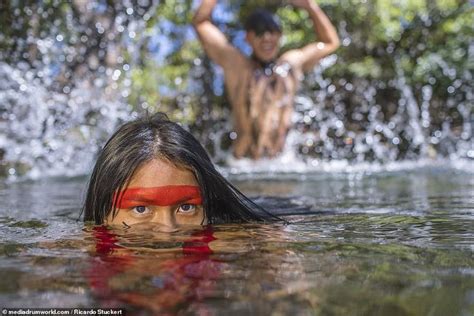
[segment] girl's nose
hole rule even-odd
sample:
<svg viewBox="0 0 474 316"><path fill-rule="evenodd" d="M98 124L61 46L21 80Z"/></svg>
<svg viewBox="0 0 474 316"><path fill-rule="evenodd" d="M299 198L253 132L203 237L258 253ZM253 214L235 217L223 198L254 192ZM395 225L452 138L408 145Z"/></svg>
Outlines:
<svg viewBox="0 0 474 316"><path fill-rule="evenodd" d="M152 231L157 232L171 233L176 232L178 231L178 227L173 227L160 224L157 223L153 225L152 230Z"/></svg>
<svg viewBox="0 0 474 316"><path fill-rule="evenodd" d="M155 224L157 224L157 229L158 227L160 231L170 232L175 231L177 230L177 226L176 221L174 214L174 209L170 207L160 207L159 209L155 211L155 215L151 222Z"/></svg>

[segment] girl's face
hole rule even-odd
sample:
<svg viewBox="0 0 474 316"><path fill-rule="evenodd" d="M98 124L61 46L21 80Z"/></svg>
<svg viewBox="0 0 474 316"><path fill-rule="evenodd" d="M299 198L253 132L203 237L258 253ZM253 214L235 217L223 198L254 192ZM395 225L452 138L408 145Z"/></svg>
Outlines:
<svg viewBox="0 0 474 316"><path fill-rule="evenodd" d="M133 175L128 186L121 192L121 198L118 203L116 216L112 218L112 211L107 217L106 224L130 226L136 224L146 224L151 223L160 226L163 231L172 231L183 225L205 225L206 223L199 186L193 173L188 169L179 167L165 160L155 159L140 166Z"/></svg>

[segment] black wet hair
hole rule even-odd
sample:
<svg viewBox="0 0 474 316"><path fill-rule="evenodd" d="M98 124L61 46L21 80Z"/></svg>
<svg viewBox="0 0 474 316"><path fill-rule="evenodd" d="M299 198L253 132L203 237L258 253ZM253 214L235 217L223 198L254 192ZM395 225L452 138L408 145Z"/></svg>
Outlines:
<svg viewBox="0 0 474 316"><path fill-rule="evenodd" d="M266 32L276 32L281 33L281 26L279 20L275 15L268 11L260 8L253 11L247 18L244 24L244 27L247 32L251 31L255 32L257 36L261 36Z"/></svg>
<svg viewBox="0 0 474 316"><path fill-rule="evenodd" d="M120 192L127 187L130 180L137 169L145 163L155 159L163 159L174 164L178 167L184 167L192 171L200 187L205 216L209 224L220 223L257 221L278 219L250 200L219 173L214 166L208 154L202 146L192 135L179 125L169 120L164 113L157 114L126 123L118 129L108 141L99 154L89 182L86 198L83 206L84 222L94 221L97 225L103 224L111 212L114 217L117 212L116 205L120 197L115 193Z"/></svg>

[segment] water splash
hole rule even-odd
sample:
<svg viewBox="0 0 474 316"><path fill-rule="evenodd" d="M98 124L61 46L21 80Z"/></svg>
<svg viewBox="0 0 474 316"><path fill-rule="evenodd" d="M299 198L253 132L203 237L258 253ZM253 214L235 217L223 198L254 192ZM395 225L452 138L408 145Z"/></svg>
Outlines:
<svg viewBox="0 0 474 316"><path fill-rule="evenodd" d="M42 85L27 79L32 70L26 70L28 66L20 64L16 69L4 63L0 63L0 98L2 105L0 147L4 152L3 160L7 162L8 174L12 177L25 173L30 177L37 178L41 176L66 175L71 176L85 173L91 166L98 148L102 143L114 130L118 121L124 121L129 115L129 109L119 100L115 100L102 93L100 89L93 89L79 85L72 89L67 95L61 92L53 92Z"/></svg>
<svg viewBox="0 0 474 316"><path fill-rule="evenodd" d="M130 82L127 71L130 67L121 55L125 53L122 47L129 47L128 53L132 56L136 55L133 44L122 45L122 41L129 40L145 23L144 17L132 24L126 17L134 13L131 6L118 13L98 2L76 1L70 4L54 1L49 3L20 7L11 6L12 30L27 29L26 33L15 37L16 32L12 31L10 41L15 45L7 45L8 49L0 53L0 172L13 179L24 176L31 178L61 175L69 176L89 173L97 152L119 124L131 119L137 115L126 101L129 91ZM0 42L5 45L5 36L1 36ZM43 24L51 27L45 30ZM138 7L137 11L145 9Z"/></svg>
<svg viewBox="0 0 474 316"><path fill-rule="evenodd" d="M13 10L15 28L21 29L29 18L32 22L25 38L16 38L16 46L9 54L0 52L0 175L14 178L24 176L35 178L54 175L76 175L89 173L97 152L118 125L137 116L140 111L163 109L137 97L138 104L129 104L133 91L131 71L141 68L145 54L155 53L154 57L164 62L167 49L161 39L167 38L168 43L196 41L188 24L178 26L184 38L176 38L175 25L164 17L153 20L152 15L160 8L157 1L141 1L137 4L116 4L115 9L96 1L74 1L72 6L56 2ZM435 79L431 78L421 87L414 87L403 70L401 58L396 56L397 70L395 77L385 81L354 77L336 80L325 76L326 71L339 62L336 54L323 60L313 73L308 75L295 102L294 129L289 135L286 148L280 157L256 162L246 160L236 161L230 157L229 144L233 134L228 109L216 107L209 98L210 93L222 94L222 74L207 78L216 69L204 59L195 58L188 76L189 89L179 88L184 79L178 76L170 79L178 88L159 86L156 93L171 100L175 117L192 126L192 116L201 120L199 130L192 130L210 150L215 160L226 165L224 171L231 174L274 173L303 173L317 171L372 171L449 164L465 170L473 169L472 109L473 93L467 89L464 98L458 102L448 98L441 111L434 106ZM473 79L469 71L456 71L438 54L432 52L425 61L452 81L447 93L468 87L462 84ZM354 42L344 24L341 29L344 47ZM49 6L61 6L65 16L57 17ZM53 19L48 30L41 29L41 24L49 18ZM386 98L384 92L389 90L397 95ZM196 104L203 109L196 117ZM474 51L471 45L467 55L472 56ZM6 39L2 34L0 42Z"/></svg>

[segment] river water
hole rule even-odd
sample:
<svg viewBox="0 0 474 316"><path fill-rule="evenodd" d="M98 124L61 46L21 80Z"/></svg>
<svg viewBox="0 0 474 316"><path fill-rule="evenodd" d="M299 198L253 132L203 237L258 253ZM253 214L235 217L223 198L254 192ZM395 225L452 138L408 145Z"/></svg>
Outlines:
<svg viewBox="0 0 474 316"><path fill-rule="evenodd" d="M0 281L0 307L122 307L134 315L173 314L240 315L244 314L305 315L473 315L474 309L474 176L469 170L436 166L397 171L363 172L319 172L273 176L230 175L230 180L259 203L283 217L288 222L238 225L219 225L169 234L86 226L78 218L86 183L86 178L59 178L1 184L0 189Z"/></svg>

